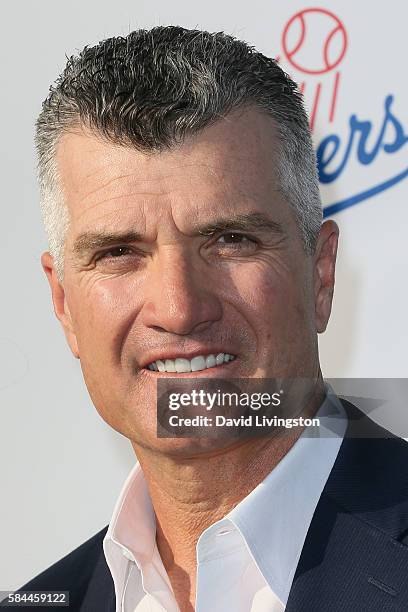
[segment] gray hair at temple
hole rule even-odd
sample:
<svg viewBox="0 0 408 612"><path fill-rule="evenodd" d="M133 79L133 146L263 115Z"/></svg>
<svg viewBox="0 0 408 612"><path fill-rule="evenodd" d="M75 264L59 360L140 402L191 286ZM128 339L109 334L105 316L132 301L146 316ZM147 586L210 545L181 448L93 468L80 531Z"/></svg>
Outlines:
<svg viewBox="0 0 408 612"><path fill-rule="evenodd" d="M114 143L133 147L142 152L159 152L181 144L185 136L192 135L219 120L235 109L256 107L272 118L277 129L280 147L276 171L280 190L295 212L306 254L313 254L322 220L322 210L318 176L307 116L303 107L301 96L295 84L273 59L266 57L248 44L222 32L213 33L174 26L160 27L149 30L137 30L124 37L112 37L92 47L87 46L76 56L70 57L63 72L51 87L36 123L35 143L37 147L41 210L58 280L63 283L65 238L69 223L69 215L59 178L56 160L56 149L61 136L72 128L83 126Z"/></svg>

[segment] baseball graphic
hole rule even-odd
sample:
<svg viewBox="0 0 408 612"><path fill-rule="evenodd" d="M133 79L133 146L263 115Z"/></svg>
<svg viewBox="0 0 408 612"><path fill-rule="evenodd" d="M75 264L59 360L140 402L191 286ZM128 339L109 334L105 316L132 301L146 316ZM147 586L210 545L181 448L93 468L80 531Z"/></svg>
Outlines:
<svg viewBox="0 0 408 612"><path fill-rule="evenodd" d="M344 56L347 48L347 35L344 26L338 17L330 11L324 8L309 8L298 12L287 22L282 34L282 48L289 63L297 70L304 73L317 75L327 73L338 67Z"/></svg>

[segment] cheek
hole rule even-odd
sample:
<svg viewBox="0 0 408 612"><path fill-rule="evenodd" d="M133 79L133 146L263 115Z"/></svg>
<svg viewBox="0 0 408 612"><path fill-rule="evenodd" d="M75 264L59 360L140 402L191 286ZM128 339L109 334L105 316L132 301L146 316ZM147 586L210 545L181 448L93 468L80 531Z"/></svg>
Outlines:
<svg viewBox="0 0 408 612"><path fill-rule="evenodd" d="M94 283L90 291L77 290L77 294L73 294L74 312L73 316L82 369L86 371L87 376L94 381L109 380L109 384L113 386L115 380L118 381L117 370L125 365L121 361L123 354L122 349L129 331L133 324L139 308L136 288L122 277Z"/></svg>
<svg viewBox="0 0 408 612"><path fill-rule="evenodd" d="M243 271L238 271L232 278L236 301L257 326L266 326L278 322L285 323L290 319L304 316L305 305L305 293L299 285L298 280L290 270L273 270L260 266L252 266Z"/></svg>
<svg viewBox="0 0 408 612"><path fill-rule="evenodd" d="M309 351L313 344L313 339L315 332L313 295L307 285L307 275L294 270L278 268L273 269L262 266L255 266L250 270L234 274L235 305L252 330L257 340L258 354L268 356L271 350L281 355L283 360L285 354L290 353L294 356Z"/></svg>
<svg viewBox="0 0 408 612"><path fill-rule="evenodd" d="M75 304L73 317L79 350L81 368L86 386L93 403L100 415L111 427L121 432L126 430L126 415L124 411L124 401L134 384L130 360L126 364L124 347L137 315L139 307L134 286L125 277L94 283L90 291L78 290L71 295L71 302Z"/></svg>

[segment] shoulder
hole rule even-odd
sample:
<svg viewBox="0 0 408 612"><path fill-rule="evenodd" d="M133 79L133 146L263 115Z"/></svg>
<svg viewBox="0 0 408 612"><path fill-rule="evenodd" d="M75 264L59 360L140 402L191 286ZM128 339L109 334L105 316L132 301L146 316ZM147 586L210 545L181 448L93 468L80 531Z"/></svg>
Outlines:
<svg viewBox="0 0 408 612"><path fill-rule="evenodd" d="M73 597L78 600L82 600L95 567L100 556L103 552L103 541L108 525L61 559L24 585L18 590L44 590L59 590L70 591L71 602Z"/></svg>
<svg viewBox="0 0 408 612"><path fill-rule="evenodd" d="M394 537L401 538L408 527L408 443L376 423L352 404L342 399L348 418L348 427L336 461L324 492L350 513L375 527L387 532Z"/></svg>
<svg viewBox="0 0 408 612"><path fill-rule="evenodd" d="M287 610L407 610L406 568L408 559L408 443L379 425L350 402L340 397L347 414L348 426L335 462L318 503L308 530L287 604Z"/></svg>
<svg viewBox="0 0 408 612"><path fill-rule="evenodd" d="M340 452L340 464L347 470L347 476L354 474L360 479L363 475L367 483L382 485L389 485L384 488L388 490L390 486L402 488L407 494L408 474L408 443L404 440L381 426L371 419L350 402L342 399L342 403L346 410L348 419L348 425ZM342 457L348 461L341 462ZM388 479L392 474L392 480Z"/></svg>

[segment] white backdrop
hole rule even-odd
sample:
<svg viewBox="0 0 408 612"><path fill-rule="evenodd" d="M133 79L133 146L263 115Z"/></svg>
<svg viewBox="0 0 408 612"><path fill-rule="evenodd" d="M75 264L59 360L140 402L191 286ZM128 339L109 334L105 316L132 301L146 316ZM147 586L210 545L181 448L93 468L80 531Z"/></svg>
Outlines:
<svg viewBox="0 0 408 612"><path fill-rule="evenodd" d="M307 106L313 117L315 143L322 153L322 192L326 213L332 211L341 231L335 301L329 329L320 339L322 370L326 377L408 377L406 352L408 187L406 142L408 89L405 74L407 6L403 0L393 0L383 3L320 0L317 11L308 11L310 5L297 0L207 1L201 4L184 1L58 1L45 0L31 4L19 1L2 5L1 59L2 63L1 215L2 309L0 340L1 464L0 555L0 589L15 589L107 524L123 480L134 462L129 443L101 420L89 399L78 362L72 357L53 312L47 282L40 265L40 254L47 246L38 207L33 140L34 122L48 88L65 65L65 56L111 35L126 34L135 28L172 24L230 33L251 43L266 55L279 57L282 66L303 86ZM375 418L389 425L390 415L380 411Z"/></svg>

